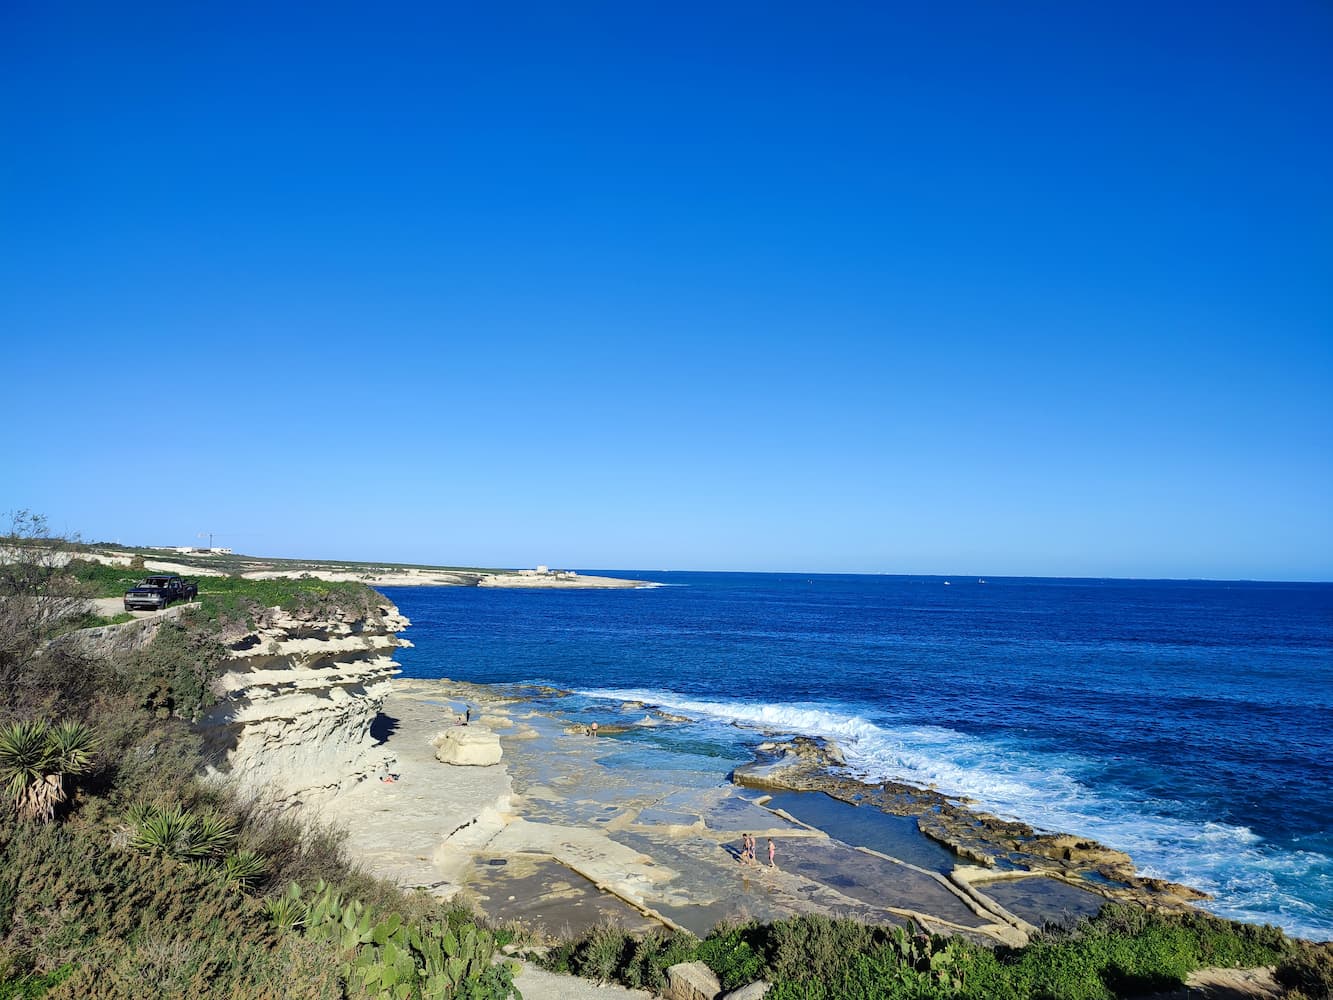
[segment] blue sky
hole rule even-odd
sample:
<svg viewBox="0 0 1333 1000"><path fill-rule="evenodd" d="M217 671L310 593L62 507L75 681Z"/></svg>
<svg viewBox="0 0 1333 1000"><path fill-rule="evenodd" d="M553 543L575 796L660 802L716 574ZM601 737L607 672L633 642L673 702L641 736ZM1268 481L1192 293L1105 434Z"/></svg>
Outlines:
<svg viewBox="0 0 1333 1000"><path fill-rule="evenodd" d="M85 538L182 545L211 530L220 544L260 554L490 565L1304 579L1333 579L1333 8L1295 0L1281 4L844 4L309 5L4 5L0 26L0 304L8 417L0 434L0 509L32 508Z"/></svg>

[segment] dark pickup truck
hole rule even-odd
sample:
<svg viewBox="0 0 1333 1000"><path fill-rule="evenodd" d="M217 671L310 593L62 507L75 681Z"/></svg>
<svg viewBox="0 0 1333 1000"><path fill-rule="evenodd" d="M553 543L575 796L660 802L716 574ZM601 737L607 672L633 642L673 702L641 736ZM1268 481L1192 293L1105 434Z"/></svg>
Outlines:
<svg viewBox="0 0 1333 1000"><path fill-rule="evenodd" d="M126 611L155 610L162 609L179 600L192 600L197 596L198 588L196 582L184 580L180 577L163 575L147 577L124 594L124 607Z"/></svg>

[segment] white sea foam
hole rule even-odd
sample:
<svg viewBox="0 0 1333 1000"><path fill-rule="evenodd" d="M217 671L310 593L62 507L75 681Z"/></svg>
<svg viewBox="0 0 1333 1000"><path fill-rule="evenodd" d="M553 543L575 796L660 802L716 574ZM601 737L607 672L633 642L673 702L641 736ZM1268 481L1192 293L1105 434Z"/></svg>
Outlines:
<svg viewBox="0 0 1333 1000"><path fill-rule="evenodd" d="M1100 762L1090 757L1042 751L1007 739L990 740L941 727L893 724L890 720L877 721L835 704L777 704L692 698L667 691L638 689L580 691L585 696L623 701L640 701L705 722L739 725L765 732L819 736L837 741L852 771L868 781L892 779L971 799L984 809L1046 829L1089 837L1131 854L1144 874L1185 883L1217 896L1215 912L1239 919L1273 922L1274 911L1283 914L1282 925L1291 932L1322 939L1333 934L1329 917L1281 890L1283 884L1309 877L1329 878L1333 860L1317 852L1275 850L1247 827L1185 818L1180 803L1134 798L1123 790L1099 785Z"/></svg>

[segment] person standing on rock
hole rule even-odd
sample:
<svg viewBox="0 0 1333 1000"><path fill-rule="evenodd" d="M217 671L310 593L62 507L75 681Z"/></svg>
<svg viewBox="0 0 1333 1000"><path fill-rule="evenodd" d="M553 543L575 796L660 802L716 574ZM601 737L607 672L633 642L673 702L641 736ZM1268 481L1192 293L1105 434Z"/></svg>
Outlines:
<svg viewBox="0 0 1333 1000"><path fill-rule="evenodd" d="M774 869L776 868L775 859L775 845L772 838L768 838L768 846L769 866Z"/></svg>
<svg viewBox="0 0 1333 1000"><path fill-rule="evenodd" d="M469 706L465 706L464 725L468 725L470 722L471 709L470 704Z"/></svg>
<svg viewBox="0 0 1333 1000"><path fill-rule="evenodd" d="M595 738L598 734L598 724L596 721L592 721L590 728L590 735Z"/></svg>

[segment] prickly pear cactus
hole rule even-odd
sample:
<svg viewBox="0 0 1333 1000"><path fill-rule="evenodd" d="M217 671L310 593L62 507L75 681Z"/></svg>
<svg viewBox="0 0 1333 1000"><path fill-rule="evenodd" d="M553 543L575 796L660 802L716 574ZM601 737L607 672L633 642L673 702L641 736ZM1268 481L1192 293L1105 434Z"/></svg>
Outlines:
<svg viewBox="0 0 1333 1000"><path fill-rule="evenodd" d="M492 966L495 944L493 934L466 922L455 931L444 922L407 925L397 913L376 922L373 912L358 900L346 901L322 880L308 900L295 885L281 901L304 916L300 923L307 936L333 943L341 956L340 972L351 994L381 1000L497 1000L518 995L512 984L518 963L508 962Z"/></svg>

